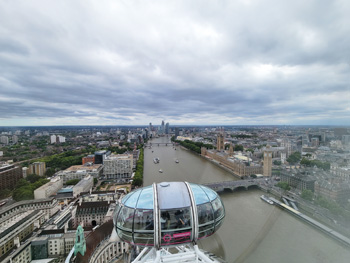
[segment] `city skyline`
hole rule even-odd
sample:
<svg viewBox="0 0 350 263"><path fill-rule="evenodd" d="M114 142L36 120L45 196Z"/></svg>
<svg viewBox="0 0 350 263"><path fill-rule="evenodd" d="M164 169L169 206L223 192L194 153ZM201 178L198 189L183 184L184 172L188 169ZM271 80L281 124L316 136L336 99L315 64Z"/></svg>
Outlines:
<svg viewBox="0 0 350 263"><path fill-rule="evenodd" d="M319 2L292 1L287 4L268 0L260 1L210 2L205 5L198 1L167 2L155 1L151 3L133 2L124 3L106 0L98 3L79 1L73 3L68 1L53 2L37 1L5 1L0 4L0 66L2 74L0 78L0 126L145 125L150 122L158 124L164 119L172 125L338 125L346 126L350 124L349 85L350 65L348 61L350 40L346 37L350 29L349 17L350 5L347 1Z"/></svg>

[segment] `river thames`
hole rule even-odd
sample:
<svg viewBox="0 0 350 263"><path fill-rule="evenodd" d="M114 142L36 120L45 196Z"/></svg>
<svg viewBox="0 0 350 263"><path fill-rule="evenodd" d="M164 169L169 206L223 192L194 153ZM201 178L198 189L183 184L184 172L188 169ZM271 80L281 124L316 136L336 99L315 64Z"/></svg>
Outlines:
<svg viewBox="0 0 350 263"><path fill-rule="evenodd" d="M200 247L221 257L228 262L265 263L298 262L349 262L350 256L350 250L327 236L275 206L267 204L260 199L261 191L256 189L254 190L243 190L230 193L226 192L220 195L225 207L226 215L224 223L214 235L199 242ZM152 149L146 148L144 156L144 186L164 181L186 181L200 184L232 180L238 180L230 173L199 156L178 146L174 149L172 145L164 146L157 146L156 142L169 142L169 138L161 137L152 140ZM160 161L157 165L152 161L155 157L159 157ZM163 173L158 172L162 169Z"/></svg>

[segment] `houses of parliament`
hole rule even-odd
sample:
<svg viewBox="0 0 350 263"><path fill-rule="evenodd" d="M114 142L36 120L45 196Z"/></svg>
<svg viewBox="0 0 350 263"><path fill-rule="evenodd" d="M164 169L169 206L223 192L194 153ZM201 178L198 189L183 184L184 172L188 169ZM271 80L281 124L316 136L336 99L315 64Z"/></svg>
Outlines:
<svg viewBox="0 0 350 263"><path fill-rule="evenodd" d="M241 156L240 155L241 159L234 155L234 150L233 145L234 144L230 143L228 151L225 150L225 136L223 132L220 132L217 136L217 146L216 150L209 150L203 146L201 149L201 155L217 162L230 170L237 176L241 177L241 178L255 174L255 175L262 174L265 176L271 176L272 166L272 154L269 146L267 146L264 152L263 157L263 162L251 162L249 156Z"/></svg>

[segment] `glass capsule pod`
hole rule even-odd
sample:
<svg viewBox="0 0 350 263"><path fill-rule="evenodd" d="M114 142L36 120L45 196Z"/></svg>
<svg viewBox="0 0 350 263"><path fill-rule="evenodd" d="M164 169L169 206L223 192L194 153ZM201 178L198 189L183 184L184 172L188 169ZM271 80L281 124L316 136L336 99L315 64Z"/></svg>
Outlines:
<svg viewBox="0 0 350 263"><path fill-rule="evenodd" d="M114 215L114 224L117 234L122 240L134 245L141 246L153 246L158 247L169 246L192 242L196 242L199 239L212 235L221 225L225 216L225 212L223 204L220 198L216 192L202 185L184 182L163 182L135 190L127 195L119 202Z"/></svg>

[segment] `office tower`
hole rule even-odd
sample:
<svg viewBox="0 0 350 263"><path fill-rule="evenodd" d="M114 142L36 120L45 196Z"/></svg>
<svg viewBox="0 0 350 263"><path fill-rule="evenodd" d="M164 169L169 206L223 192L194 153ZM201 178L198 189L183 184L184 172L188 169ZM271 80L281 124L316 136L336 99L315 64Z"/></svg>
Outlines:
<svg viewBox="0 0 350 263"><path fill-rule="evenodd" d="M161 124L161 128L160 133L163 134L164 134L165 130L164 123L164 119Z"/></svg>
<svg viewBox="0 0 350 263"><path fill-rule="evenodd" d="M165 128L165 134L169 134L169 123L166 123Z"/></svg>
<svg viewBox="0 0 350 263"><path fill-rule="evenodd" d="M175 130L175 137L179 136L179 127L176 127Z"/></svg>

